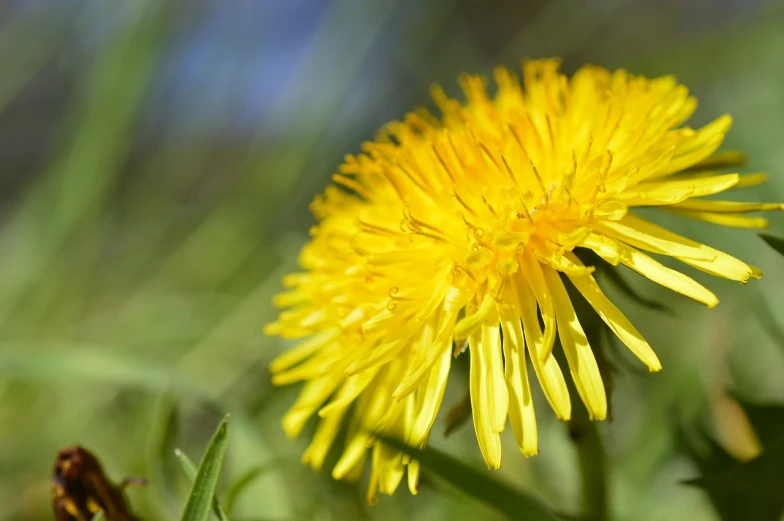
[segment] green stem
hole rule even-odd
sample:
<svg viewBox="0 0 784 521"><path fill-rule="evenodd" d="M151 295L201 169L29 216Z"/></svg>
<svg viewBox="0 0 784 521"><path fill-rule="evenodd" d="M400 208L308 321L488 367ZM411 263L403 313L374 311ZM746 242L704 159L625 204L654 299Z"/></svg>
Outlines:
<svg viewBox="0 0 784 521"><path fill-rule="evenodd" d="M581 480L581 490L583 518L592 521L605 521L609 519L606 457L603 443L595 423L589 420L583 408L578 405L575 417L569 424L569 432L576 449Z"/></svg>
<svg viewBox="0 0 784 521"><path fill-rule="evenodd" d="M588 521L608 521L610 517L609 505L608 466L604 444L596 423L589 418L588 412L573 384L568 382L572 403L572 418L569 424L569 433L576 450L581 481L581 492L583 515L581 519ZM579 297L572 290L571 297L598 365L607 398L608 418L611 418L611 401L614 383L610 364L606 357L606 327L593 308L583 299Z"/></svg>

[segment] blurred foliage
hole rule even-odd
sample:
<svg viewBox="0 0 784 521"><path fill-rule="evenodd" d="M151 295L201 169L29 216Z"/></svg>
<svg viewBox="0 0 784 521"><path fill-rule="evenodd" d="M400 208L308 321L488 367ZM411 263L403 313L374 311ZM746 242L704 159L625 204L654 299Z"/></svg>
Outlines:
<svg viewBox="0 0 784 521"><path fill-rule="evenodd" d="M770 246L775 250L784 256L784 239L774 236L767 234L760 234L760 237Z"/></svg>
<svg viewBox="0 0 784 521"><path fill-rule="evenodd" d="M737 521L750 519L762 521L779 521L784 513L784 497L781 492L784 481L784 437L784 407L777 405L757 405L741 402L742 407L763 444L764 450L761 455L748 461L737 461L718 444L708 439L702 441L707 447L699 448L695 442L686 442L686 450L693 456L703 476L686 482L704 489L708 494L723 521Z"/></svg>
<svg viewBox="0 0 784 521"><path fill-rule="evenodd" d="M298 464L309 433L294 442L284 438L278 424L297 389L271 387L266 366L284 342L262 337L261 326L275 315L270 303L282 274L292 269L312 221L306 207L342 159L384 123L419 105L431 106L427 85L437 81L456 94L456 76L465 71L488 73L498 63L515 67L521 57L561 55L568 73L587 62L649 75L676 74L702 102L695 125L728 111L736 121L726 146L749 153L750 169L771 171L771 183L747 190L748 199L783 200L784 70L784 5L779 1L598 0L594 2L439 0L425 2L285 0L187 1L16 0L0 3L0 469L0 521L51 520L49 492L50 467L58 448L78 442L100 454L110 475L145 475L150 485L127 491L135 512L144 520L179 518L191 489L173 449L193 454L203 451L223 413L232 414L232 439L225 456L222 505L232 519L503 520L500 505L476 499L483 487L465 484L466 476L515 484L484 489L496 494L519 494L560 515L582 512L581 456L566 426L548 415L543 396L536 394L542 454L525 460L507 435L503 468L492 475L469 469L482 468L472 429L453 420L448 441L442 433L450 404L460 404L467 387L464 357L458 358L431 444L435 467L424 471L420 493L414 498L404 490L370 508L365 501L366 480L342 484ZM608 292L660 354L665 370L655 375L611 367L640 367L624 351L602 342L614 388L612 421L591 427L603 443L609 517L623 521L741 519L773 519L780 506L770 487L781 483L781 450L767 441L755 409L739 410L728 388L756 402L784 402L782 337L771 324L784 323L784 268L781 257L752 234L671 218L665 224L757 264L767 273L762 283L709 282L723 303L711 312L625 272L603 274ZM712 441L720 462L684 446L678 429ZM756 459L746 426L753 424L765 449ZM784 220L774 215L772 235L784 236ZM760 504L759 517L730 505ZM442 478L463 479L464 487L442 487ZM681 483L701 473L700 490ZM206 490L218 486L214 467Z"/></svg>
<svg viewBox="0 0 784 521"><path fill-rule="evenodd" d="M397 440L390 438L383 438L387 444L402 451L419 462L424 469L430 471L451 485L472 497L503 513L509 519L525 519L531 521L558 521L557 517L549 512L536 500L492 478L489 473L468 466L432 448L422 450L411 447Z"/></svg>

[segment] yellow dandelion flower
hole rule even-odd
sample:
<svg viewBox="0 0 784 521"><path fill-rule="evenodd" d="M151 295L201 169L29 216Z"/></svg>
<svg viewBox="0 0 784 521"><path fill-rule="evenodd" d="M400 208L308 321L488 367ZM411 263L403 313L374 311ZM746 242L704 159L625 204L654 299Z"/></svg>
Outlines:
<svg viewBox="0 0 784 521"><path fill-rule="evenodd" d="M724 159L716 153L732 120L726 115L697 130L682 125L696 109L696 100L672 77L649 79L587 65L570 78L559 73L559 61L545 60L524 63L524 89L511 71L496 69L497 94L488 96L482 77L464 76L459 80L468 102L460 103L434 87L433 97L443 115L441 120L423 110L387 125L375 141L363 144L361 155L348 155L327 190L311 204L318 223L300 257L302 270L283 279L289 290L276 297L276 304L287 309L265 331L287 338L304 339L271 363L275 385L306 381L300 396L283 421L285 432L295 437L314 413L321 417L313 439L302 460L319 470L344 421L348 427L347 444L331 473L337 479L360 477L368 455L372 461L369 497L395 491L407 471L409 489L416 494L419 464L375 440L372 433L386 433L419 448L426 444L442 399L452 360L466 345L470 359L470 391L474 427L481 452L490 470L501 466L501 434L508 420L521 451L527 456L538 453L537 428L530 387L529 364L557 418L570 419L571 406L562 368L551 353L558 334L576 390L594 420L607 416L606 392L595 359L562 281L567 277L613 331L652 372L662 368L657 356L627 318L611 303L573 251L579 248L590 249L612 265L622 264L657 283L713 308L719 299L689 276L658 263L649 253L668 256L712 275L743 282L762 273L740 260L651 223L633 212L636 207L659 207L687 217L733 227L763 227L765 220L745 213L783 208L778 204L726 202L702 197L765 181L764 175L718 174L710 168Z"/></svg>

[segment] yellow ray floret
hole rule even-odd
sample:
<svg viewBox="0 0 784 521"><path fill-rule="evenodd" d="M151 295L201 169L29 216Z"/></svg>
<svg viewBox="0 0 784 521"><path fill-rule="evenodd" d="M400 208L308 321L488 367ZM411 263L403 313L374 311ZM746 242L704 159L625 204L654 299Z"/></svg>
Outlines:
<svg viewBox="0 0 784 521"><path fill-rule="evenodd" d="M508 419L520 450L526 457L539 451L531 384L536 379L558 419L569 419L572 407L564 376L567 369L591 417L600 421L607 415L607 396L591 347L571 302L565 279L581 294L618 338L652 371L661 370L661 362L641 334L603 292L576 253L589 249L613 265L623 264L647 278L710 307L719 304L716 295L690 277L655 260L652 255L668 256L709 274L742 282L761 276L758 270L731 256L651 223L635 213L637 207L654 207L719 225L746 228L764 227L766 220L746 213L782 209L779 203L717 201L703 197L764 182L766 174L719 173L716 168L742 165L746 157L737 152L717 152L732 120L726 115L699 129L682 126L696 108L696 101L671 77L651 79L586 66L569 79L560 73L556 59L525 62L523 72L525 87L506 68L495 71L496 93L490 96L481 77L464 76L460 80L467 102L452 100L437 86L432 92L442 118L421 111L386 125L376 140L363 145L361 154L347 156L332 184L311 206L318 223L299 261L304 270L283 279L288 289L274 300L284 310L266 332L301 341L271 364L275 384L305 381L305 387L282 423L288 435L296 436L310 417L319 416L319 426L302 460L319 469L343 425L348 427L347 442L332 472L336 478L359 478L368 456L372 466L368 498L373 501L377 492L393 493L406 473L410 491L417 493L419 463L376 441L377 434L397 437L418 448L426 445L443 397L453 355L470 356L470 391L474 425L481 453L490 469L501 465L501 436ZM558 339L567 365L562 368L552 353Z"/></svg>

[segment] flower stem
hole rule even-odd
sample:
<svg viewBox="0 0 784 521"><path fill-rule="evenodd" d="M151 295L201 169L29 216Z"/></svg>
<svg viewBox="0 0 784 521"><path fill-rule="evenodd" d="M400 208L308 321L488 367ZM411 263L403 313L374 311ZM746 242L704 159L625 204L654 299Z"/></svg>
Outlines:
<svg viewBox="0 0 784 521"><path fill-rule="evenodd" d="M583 519L594 521L608 521L608 495L606 457L603 442L599 434L596 424L588 419L587 414L582 409L569 424L569 433L576 449L581 480L581 490ZM578 411L583 407L577 407Z"/></svg>

